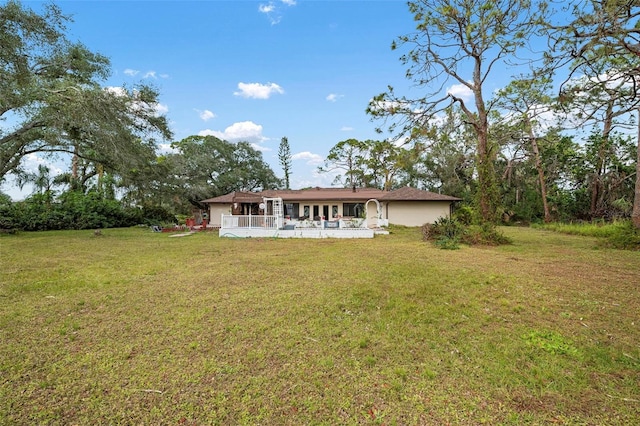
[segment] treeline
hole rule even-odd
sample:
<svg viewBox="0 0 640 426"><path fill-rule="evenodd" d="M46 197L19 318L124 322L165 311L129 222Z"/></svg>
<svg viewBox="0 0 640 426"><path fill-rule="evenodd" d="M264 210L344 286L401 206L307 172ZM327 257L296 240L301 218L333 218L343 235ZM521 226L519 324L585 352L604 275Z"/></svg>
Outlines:
<svg viewBox="0 0 640 426"><path fill-rule="evenodd" d="M636 170L635 143L632 137L622 134L614 134L605 139L596 132L584 140L564 134L558 129L551 129L537 137L535 153L529 140L524 138L515 138L502 127L501 131L509 137L495 143L499 149L494 163L500 202L498 209L499 221L506 223L526 223L550 221L579 221L628 219L632 214ZM474 206L478 190L475 161L474 136L463 124L463 116L453 108L442 121L430 128L429 135L409 144L400 145L387 141L349 139L339 143L332 148L325 162L318 171L335 175L335 184L347 187L373 187L390 190L407 185L462 198L467 206Z"/></svg>

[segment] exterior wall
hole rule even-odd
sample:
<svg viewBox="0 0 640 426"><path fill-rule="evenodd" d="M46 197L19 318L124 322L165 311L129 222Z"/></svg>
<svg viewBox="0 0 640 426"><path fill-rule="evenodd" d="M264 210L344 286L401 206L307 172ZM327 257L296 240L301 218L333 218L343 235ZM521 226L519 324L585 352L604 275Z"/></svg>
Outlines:
<svg viewBox="0 0 640 426"><path fill-rule="evenodd" d="M390 224L409 226L420 226L426 223L432 223L441 217L449 217L450 213L450 206L451 202L447 201L393 201L386 203L384 210L388 219Z"/></svg>
<svg viewBox="0 0 640 426"><path fill-rule="evenodd" d="M231 214L231 204L209 204L209 222L211 226L217 227L221 227L221 220L222 214Z"/></svg>

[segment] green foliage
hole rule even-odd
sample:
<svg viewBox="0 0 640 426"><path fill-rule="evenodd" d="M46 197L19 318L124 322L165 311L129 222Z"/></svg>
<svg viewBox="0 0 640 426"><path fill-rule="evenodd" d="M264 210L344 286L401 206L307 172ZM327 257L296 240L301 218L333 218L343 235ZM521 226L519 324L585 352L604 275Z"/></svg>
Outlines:
<svg viewBox="0 0 640 426"><path fill-rule="evenodd" d="M436 246L445 249L458 249L460 243L471 245L482 245L493 246L511 244L511 240L498 230L495 225L487 222L477 225L467 225L454 218L440 218L432 224L424 224L421 229L424 241L433 241Z"/></svg>
<svg viewBox="0 0 640 426"><path fill-rule="evenodd" d="M465 205L456 208L453 213L452 217L460 223L465 226L471 225L473 223L477 221L477 214L475 210L470 206Z"/></svg>
<svg viewBox="0 0 640 426"><path fill-rule="evenodd" d="M161 179L161 192L164 197L171 198L179 197L183 200L187 200L192 205L199 206L202 200L226 194L235 191L253 191L278 188L282 184L268 164L263 160L262 153L256 150L247 142L230 143L212 136L191 136L171 145L180 152L173 154L169 154L162 158L162 162L169 172L170 178Z"/></svg>
<svg viewBox="0 0 640 426"><path fill-rule="evenodd" d="M506 236L501 232L497 228L494 224L487 222L477 225L472 225L466 228L462 241L466 244L471 245L481 245L490 246L507 245L512 243L511 239Z"/></svg>
<svg viewBox="0 0 640 426"><path fill-rule="evenodd" d="M566 234L594 237L600 239L599 245L606 247L627 250L640 250L640 231L633 224L631 220L620 220L612 222L596 221L588 222L566 223L554 223L541 225L537 225L536 227Z"/></svg>
<svg viewBox="0 0 640 426"><path fill-rule="evenodd" d="M29 9L20 2L12 0L0 6L0 61L3 65L0 81L0 120L9 117L17 120L13 127L0 129L0 178L9 173L20 174L22 158L29 153L49 155L65 152L123 173L141 161L146 161L153 152L156 137L168 138L171 134L165 117L157 115L158 92L144 84L133 88L104 89L100 83L110 74L110 64L107 57L90 51L80 43L71 43L66 36L66 24L72 20L63 14L58 6L51 4L45 5L41 13Z"/></svg>
<svg viewBox="0 0 640 426"><path fill-rule="evenodd" d="M292 159L289 142L287 137L282 137L279 147L278 156L281 167L282 166L284 174L284 183L285 189L290 189L290 178L292 162Z"/></svg>
<svg viewBox="0 0 640 426"><path fill-rule="evenodd" d="M622 222L622 225L618 226L615 231L609 236L608 236L604 245L612 248L628 250L640 250L640 229L636 228L630 220Z"/></svg>
<svg viewBox="0 0 640 426"><path fill-rule="evenodd" d="M47 194L35 194L29 197L25 201L0 205L0 229L18 229L28 231L36 231L70 229L89 229L131 226L143 222L145 218L152 219L154 212L146 212L150 216L145 216L145 212L138 208L124 207L119 201L105 198L97 192L90 192L86 194L76 191L70 191L63 194L55 200L51 200Z"/></svg>

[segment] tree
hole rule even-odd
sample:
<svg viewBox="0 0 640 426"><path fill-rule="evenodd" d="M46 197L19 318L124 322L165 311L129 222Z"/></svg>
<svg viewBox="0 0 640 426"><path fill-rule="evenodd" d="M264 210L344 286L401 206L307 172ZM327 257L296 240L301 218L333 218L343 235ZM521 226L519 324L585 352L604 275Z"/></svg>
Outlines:
<svg viewBox="0 0 640 426"><path fill-rule="evenodd" d="M323 166L318 167L318 172L322 173L341 172L345 174L337 174L333 183L340 183L345 187L351 187L354 191L359 187L363 186L365 182L365 171L366 154L367 148L365 143L354 139L349 139L340 142L332 148L326 158Z"/></svg>
<svg viewBox="0 0 640 426"><path fill-rule="evenodd" d="M290 189L290 179L292 160L289 143L287 137L283 137L280 142L279 149L278 157L284 173L284 181L286 189Z"/></svg>
<svg viewBox="0 0 640 426"><path fill-rule="evenodd" d="M21 162L25 156L36 153L47 155L65 153L94 162L112 170L123 171L143 155L145 161L154 149L156 138L169 138L171 134L165 117L157 114L158 94L153 88L141 85L134 88L104 88L99 84L110 74L110 64L106 57L90 51L80 43L71 43L65 36L65 24L70 21L55 4L47 5L41 15L22 6L19 2L11 0L0 7L0 72L0 120L9 117L17 124L0 128L0 179L10 173L21 174Z"/></svg>
<svg viewBox="0 0 640 426"><path fill-rule="evenodd" d="M540 125L537 118L550 110L551 97L547 94L550 89L551 80L544 77L531 77L527 78L520 78L513 81L505 88L498 92L497 99L500 106L506 110L508 121L520 128L515 137L528 146L533 157L535 167L538 177L538 183L543 206L544 222L551 222L551 214L548 201L546 180L538 140L538 136Z"/></svg>
<svg viewBox="0 0 640 426"><path fill-rule="evenodd" d="M584 73L588 81L595 84L598 91L605 92L604 105L596 103L595 110L611 108L611 101L624 106L627 114L635 113L640 105L640 97L638 91L640 80L640 7L637 3L626 0L584 0L572 4L573 22L557 24L551 23L548 26L551 51L547 57L547 67L553 69L568 67L568 76L564 84L572 81L574 75ZM632 219L636 227L640 229L640 178L640 162L636 163L636 184L633 204ZM595 185L592 194L592 206L597 194ZM613 111L609 110L606 116L612 117ZM640 151L640 131L637 144ZM561 95L567 92L562 86ZM597 97L590 97L596 102Z"/></svg>
<svg viewBox="0 0 640 426"><path fill-rule="evenodd" d="M39 164L37 173L26 173L19 176L17 182L20 189L23 189L24 185L28 184L32 184L35 189L37 194L43 196L47 203L51 203L55 194L52 188L55 184L55 180L51 175L50 168L42 164Z"/></svg>
<svg viewBox="0 0 640 426"><path fill-rule="evenodd" d="M189 201L192 205L199 206L201 200L226 194L235 191L254 191L278 188L282 183L263 159L261 153L253 148L249 142L230 143L211 136L191 136L171 145L180 152L176 154L168 154L162 161L168 169L164 191L171 194L178 195Z"/></svg>
<svg viewBox="0 0 640 426"><path fill-rule="evenodd" d="M544 7L531 4L530 0L491 0L485 3L469 0L409 1L409 8L417 23L417 33L399 37L400 45L409 44L414 47L407 53L401 56L402 63L409 66L405 76L427 91L420 98L414 99L396 95L391 86L387 92L377 96L371 101L367 110L374 118L400 117L402 126L400 133L416 137L436 115L452 104L457 104L464 113L467 125L471 126L476 136L476 165L478 180L478 204L481 217L485 222L493 222L497 219L499 203L494 165L497 152L489 137L489 124L488 117L492 104L485 101L484 87L495 67L506 64L507 59L516 59L516 52L528 42L538 24L536 14L544 12ZM470 106L456 91L443 92L444 87L451 80L472 94L474 107ZM399 123L393 123L390 128L393 132ZM392 49L399 45L394 41Z"/></svg>

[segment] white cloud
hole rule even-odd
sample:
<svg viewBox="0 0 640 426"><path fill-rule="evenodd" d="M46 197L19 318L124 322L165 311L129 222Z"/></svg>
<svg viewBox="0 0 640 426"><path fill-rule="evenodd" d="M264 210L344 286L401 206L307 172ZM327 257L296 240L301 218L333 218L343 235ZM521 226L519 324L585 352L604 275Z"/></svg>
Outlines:
<svg viewBox="0 0 640 426"><path fill-rule="evenodd" d="M122 87L116 86L109 86L104 89L105 90L117 96L126 96L127 94L126 90Z"/></svg>
<svg viewBox="0 0 640 426"><path fill-rule="evenodd" d="M346 126L344 126L339 130L349 132L354 130L354 128L352 127Z"/></svg>
<svg viewBox="0 0 640 426"><path fill-rule="evenodd" d="M159 103L158 102L155 106L155 112L157 116L165 114L169 111L169 107L167 105Z"/></svg>
<svg viewBox="0 0 640 426"><path fill-rule="evenodd" d="M198 135L202 136L206 136L210 135L226 141L233 142L245 141L255 143L259 143L264 141L267 139L262 135L263 127L250 121L244 121L235 123L228 127L223 132L207 129L199 132Z"/></svg>
<svg viewBox="0 0 640 426"><path fill-rule="evenodd" d="M158 151L158 153L163 154L172 154L179 153L179 150L174 148L169 143L165 143L163 144L159 144Z"/></svg>
<svg viewBox="0 0 640 426"><path fill-rule="evenodd" d="M127 75L132 76L136 76L139 72L138 70L130 69L128 68L124 70L124 74Z"/></svg>
<svg viewBox="0 0 640 426"><path fill-rule="evenodd" d="M326 100L331 102L335 102L339 99L345 96L343 95L335 94L331 93L333 94L329 94L326 98Z"/></svg>
<svg viewBox="0 0 640 426"><path fill-rule="evenodd" d="M275 5L272 3L268 3L270 4L260 4L259 7L259 11L262 13L268 14L274 11L275 9Z"/></svg>
<svg viewBox="0 0 640 426"><path fill-rule="evenodd" d="M306 164L311 165L319 165L323 163L324 159L321 155L312 153L308 151L297 153L291 156L292 160L301 160L306 161Z"/></svg>
<svg viewBox="0 0 640 426"><path fill-rule="evenodd" d="M199 114L199 116L203 121L207 121L211 119L216 117L215 113L209 110L199 111L201 110L196 110Z"/></svg>
<svg viewBox="0 0 640 426"><path fill-rule="evenodd" d="M258 8L258 12L265 14L270 21L271 25L275 25L281 22L282 18L282 9L281 5L288 7L296 5L296 0L284 0L276 1L272 0L267 3L261 3Z"/></svg>
<svg viewBox="0 0 640 426"><path fill-rule="evenodd" d="M250 144L253 149L257 151L264 152L272 151L272 149L267 147L261 146L255 143L252 143Z"/></svg>
<svg viewBox="0 0 640 426"><path fill-rule="evenodd" d="M239 91L235 92L234 91L234 95L239 96L246 98L261 99L268 99L271 95L275 93L279 94L283 94L284 90L278 84L272 83L265 84L255 83L247 83L239 82L238 87Z"/></svg>
<svg viewBox="0 0 640 426"><path fill-rule="evenodd" d="M456 84L447 89L447 94L460 98L465 101L470 101L473 97L473 93L468 87L463 84Z"/></svg>
<svg viewBox="0 0 640 426"><path fill-rule="evenodd" d="M147 78L151 78L155 79L157 78L156 73L155 71L148 71L144 74L143 78L145 79Z"/></svg>
<svg viewBox="0 0 640 426"><path fill-rule="evenodd" d="M36 153L31 153L24 156L22 164L25 170L32 172L37 172L39 165L43 165L49 168L51 176L55 176L64 173L62 169L48 159L40 157Z"/></svg>

